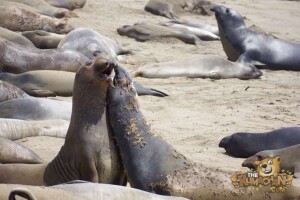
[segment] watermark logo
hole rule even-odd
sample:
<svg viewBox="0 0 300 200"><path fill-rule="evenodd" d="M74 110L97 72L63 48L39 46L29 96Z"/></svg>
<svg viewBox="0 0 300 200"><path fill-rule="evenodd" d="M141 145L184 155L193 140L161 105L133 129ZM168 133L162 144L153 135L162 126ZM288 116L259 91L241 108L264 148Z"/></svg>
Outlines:
<svg viewBox="0 0 300 200"><path fill-rule="evenodd" d="M262 160L254 162L255 170L251 170L246 172L236 172L231 178L232 183L236 189L242 189L255 190L259 190L263 187L269 187L271 192L284 192L292 183L293 176L291 172L281 169L281 158L278 156L266 158Z"/></svg>

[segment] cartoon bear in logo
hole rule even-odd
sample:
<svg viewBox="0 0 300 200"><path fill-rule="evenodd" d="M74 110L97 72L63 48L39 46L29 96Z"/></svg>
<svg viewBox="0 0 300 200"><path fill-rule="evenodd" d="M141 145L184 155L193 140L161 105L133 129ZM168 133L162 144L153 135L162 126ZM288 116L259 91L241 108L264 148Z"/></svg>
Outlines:
<svg viewBox="0 0 300 200"><path fill-rule="evenodd" d="M274 157L272 157L266 158L262 160L258 161L255 161L254 164L256 170L259 175L260 176L267 177L265 176L277 175L280 171L281 158L278 156Z"/></svg>

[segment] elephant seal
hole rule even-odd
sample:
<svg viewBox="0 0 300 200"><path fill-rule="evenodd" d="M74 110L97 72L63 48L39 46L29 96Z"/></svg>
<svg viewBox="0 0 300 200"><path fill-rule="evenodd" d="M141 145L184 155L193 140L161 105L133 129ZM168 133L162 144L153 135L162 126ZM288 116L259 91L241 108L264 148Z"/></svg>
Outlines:
<svg viewBox="0 0 300 200"><path fill-rule="evenodd" d="M60 119L48 120L35 121L25 120L12 119L0 118L0 137L5 138L12 140L16 140L21 139L26 137L43 136L47 136L61 138L65 138L69 125L70 121Z"/></svg>
<svg viewBox="0 0 300 200"><path fill-rule="evenodd" d="M108 114L112 128L112 132L118 144L126 174L131 186L135 188L155 193L175 196L179 196L191 199L228 199L228 200L249 198L258 200L267 198L278 199L287 199L287 196L299 197L299 188L290 188L291 190L285 193L272 193L268 187L264 188L257 192L235 189L231 181L232 173L195 163L187 159L161 138L151 129L149 124L141 112L139 107L138 100L132 81L126 71L119 66L115 67L115 74L113 86L109 87L107 103L108 105Z"/></svg>
<svg viewBox="0 0 300 200"><path fill-rule="evenodd" d="M198 55L183 59L166 62L150 64L143 66L139 68L132 73L136 76L140 76L148 78L164 78L185 76L191 78L206 78L219 79L230 78L249 79L258 78L263 74L255 66L242 64L243 63L234 63L227 60L219 56L211 55Z"/></svg>
<svg viewBox="0 0 300 200"><path fill-rule="evenodd" d="M55 33L64 34L69 32L74 29L72 26L67 23L67 21L60 19L56 19L51 17L45 16L39 14L25 9L12 6L6 6L0 5L0 26L4 28L6 28L13 31L23 31L42 30Z"/></svg>
<svg viewBox="0 0 300 200"><path fill-rule="evenodd" d="M47 2L51 5L56 7L65 8L69 10L75 10L73 9L83 8L86 2L86 0L62 0L64 1L60 0L44 0Z"/></svg>
<svg viewBox="0 0 300 200"><path fill-rule="evenodd" d="M75 73L71 72L60 71L50 70L37 70L35 71L31 71L20 74L0 73L0 80L4 80L21 88L28 94L32 96L42 97L59 96L72 96L73 92L73 88L75 76ZM151 88L146 88L136 83L134 83L139 96L146 95L151 95L161 97L169 96L168 95L158 90Z"/></svg>
<svg viewBox="0 0 300 200"><path fill-rule="evenodd" d="M0 137L0 150L1 148L0 155L0 163L4 164L9 163L22 163L35 164L39 164L44 163L43 159L41 158L34 152L28 148L20 144L14 142L10 140Z"/></svg>
<svg viewBox="0 0 300 200"><path fill-rule="evenodd" d="M44 0L4 0L4 4L6 2L15 2L27 5L33 8L33 10L31 10L40 14L45 15L52 17L60 18L67 17L77 17L79 16L75 13L66 9L62 8L58 8L54 7L49 4Z"/></svg>
<svg viewBox="0 0 300 200"><path fill-rule="evenodd" d="M229 59L229 60L252 64L265 68L275 70L289 70L300 71L300 59L299 55L300 49L300 44L285 41L261 34L248 29L245 24L243 17L235 10L221 6L216 6L211 9L215 12L215 14L218 24L222 44L225 52Z"/></svg>
<svg viewBox="0 0 300 200"><path fill-rule="evenodd" d="M268 150L273 150L288 147L293 145L300 144L300 127L291 127L287 128L283 128L268 132L264 133L250 133L242 132L236 133L230 136L225 137L220 141L219 146L225 149L227 154L236 157L242 158L246 158L252 156L261 151Z"/></svg>
<svg viewBox="0 0 300 200"><path fill-rule="evenodd" d="M0 103L4 102L5 101L17 98L21 98L28 97L28 95L22 90L14 85L11 84L4 81L0 81Z"/></svg>
<svg viewBox="0 0 300 200"><path fill-rule="evenodd" d="M267 158L279 156L281 159L281 169L287 170L293 173L296 178L300 178L300 144L296 145L280 149L272 150L268 150L259 152L252 156L246 159L242 164L243 167L247 167L250 168L255 169L255 165L253 164L257 161L260 161Z"/></svg>
<svg viewBox="0 0 300 200"><path fill-rule="evenodd" d="M0 61L1 59L0 67L0 71L7 72L16 73L20 73L28 71L37 70L58 70L76 72L79 67L87 62L89 60L85 56L80 53L71 50L55 49L44 49L28 48L0 38Z"/></svg>
<svg viewBox="0 0 300 200"><path fill-rule="evenodd" d="M159 15L171 19L177 19L179 18L177 14L179 13L188 12L195 13L203 15L212 15L212 13L209 9L213 6L210 1L202 0L149 0L145 7L145 11L149 12L155 15Z"/></svg>
<svg viewBox="0 0 300 200"><path fill-rule="evenodd" d="M22 32L22 35L33 43L35 47L42 49L50 49L57 48L60 42L65 36L63 35L52 33L40 30L37 30L33 31L28 31Z"/></svg>
<svg viewBox="0 0 300 200"><path fill-rule="evenodd" d="M60 199L69 200L103 200L107 199L112 200L141 200L139 199L148 200L188 200L181 197L172 197L164 196L138 190L133 188L114 185L106 184L101 184L79 181L73 181L67 183L49 187L43 187L23 185L7 184L0 184L0 188L1 192L0 197L2 199L6 199L13 200L18 199L19 196L25 198L29 200L35 200L39 199L48 200Z"/></svg>
<svg viewBox="0 0 300 200"><path fill-rule="evenodd" d="M70 120L72 107L72 103L58 100L40 98L30 97L25 98L21 98L13 99L0 103L0 118L20 119L23 120L38 120L59 119Z"/></svg>
<svg viewBox="0 0 300 200"><path fill-rule="evenodd" d="M115 142L109 133L110 129L106 120L106 95L108 86L111 82L110 75L115 64L110 58L99 57L92 63L88 63L80 68L76 74L73 92L73 103L71 120L64 144L57 155L49 164L33 165L20 164L18 165L9 164L5 165L0 165L0 183L40 185L53 185L75 180L84 180L94 182L98 182L114 184L124 184L124 173Z"/></svg>
<svg viewBox="0 0 300 200"><path fill-rule="evenodd" d="M125 36L136 39L138 41L142 42L159 38L169 38L171 37L176 38L188 44L193 44L197 45L201 43L201 40L194 34L190 32L181 30L177 30L167 27L160 25L159 25L152 23L137 23L132 26L128 25L125 25L117 29L117 31L121 36Z"/></svg>
<svg viewBox="0 0 300 200"><path fill-rule="evenodd" d="M202 40L207 41L219 40L220 39L218 35L216 35L213 33L207 30L194 27L184 25L176 23L168 22L164 22L159 24L166 26L175 30L177 30L185 32L189 32L195 35Z"/></svg>
<svg viewBox="0 0 300 200"><path fill-rule="evenodd" d="M122 62L123 56L122 58L121 54L126 54L131 53L131 51L121 46L116 42L110 38L106 37L91 29L85 28L77 28L66 35L64 39L59 43L58 48L61 49L72 50L80 52L90 59L93 60L99 56L108 56L116 59Z"/></svg>
<svg viewBox="0 0 300 200"><path fill-rule="evenodd" d="M0 27L0 37L4 38L5 39L18 44L24 46L28 47L33 48L35 47L33 43L25 37L19 34L4 28Z"/></svg>

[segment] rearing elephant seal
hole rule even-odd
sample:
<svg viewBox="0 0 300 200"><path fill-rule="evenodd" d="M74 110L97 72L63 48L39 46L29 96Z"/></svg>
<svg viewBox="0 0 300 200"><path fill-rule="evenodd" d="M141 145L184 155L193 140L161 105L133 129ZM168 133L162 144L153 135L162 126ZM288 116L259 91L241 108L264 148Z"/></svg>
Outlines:
<svg viewBox="0 0 300 200"><path fill-rule="evenodd" d="M171 145L155 134L143 115L140 110L136 93L129 75L119 66L115 68L116 74L114 80L114 85L109 87L108 96L108 112L112 126L112 131L119 147L126 174L131 186L140 189L160 194L184 197L197 200L203 199L234 200L250 198L256 200L267 199L285 199L289 196L294 198L299 196L299 188L294 188L285 193L274 193L270 192L268 187L264 188L257 192L235 189L231 181L232 173L194 163L186 158L180 153L173 149Z"/></svg>
<svg viewBox="0 0 300 200"><path fill-rule="evenodd" d="M292 127L288 128L283 128L276 130L264 133L250 133L242 132L236 133L230 136L225 137L220 141L219 146L225 149L228 154L235 157L246 158L252 156L260 151L269 150L279 149L298 144L300 144L300 127Z"/></svg>
<svg viewBox="0 0 300 200"><path fill-rule="evenodd" d="M235 10L221 6L215 6L210 10L214 11L218 24L222 44L223 48L229 59L229 60L252 64L261 66L265 68L276 70L289 70L300 71L300 58L299 54L300 50L300 44L289 42L254 32L246 27L243 17Z"/></svg>
<svg viewBox="0 0 300 200"><path fill-rule="evenodd" d="M108 133L109 129L107 125L105 113L106 103L106 95L108 86L111 82L110 74L115 63L106 58L98 57L93 63L89 62L78 70L75 79L73 97L73 106L71 120L64 144L56 157L49 164L39 165L27 165L23 164L17 165L7 164L9 165L0 165L0 183L8 183L38 185L53 185L74 180L84 180L94 182L98 182L116 184L123 184L124 180L123 168L119 156L116 145L113 140L112 136Z"/></svg>

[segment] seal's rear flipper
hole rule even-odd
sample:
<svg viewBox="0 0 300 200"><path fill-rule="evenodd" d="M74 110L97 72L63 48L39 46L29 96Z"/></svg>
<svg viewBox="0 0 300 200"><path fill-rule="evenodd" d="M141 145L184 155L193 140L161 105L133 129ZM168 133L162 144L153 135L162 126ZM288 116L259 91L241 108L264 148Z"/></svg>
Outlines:
<svg viewBox="0 0 300 200"><path fill-rule="evenodd" d="M133 82L133 83L138 95L141 96L146 95L150 95L160 97L170 96L169 95L165 93L155 89L150 88L146 88L135 82Z"/></svg>
<svg viewBox="0 0 300 200"><path fill-rule="evenodd" d="M26 92L28 93L28 94L32 96L39 97L55 97L57 96L56 93L52 92L54 91L46 90L34 89Z"/></svg>
<svg viewBox="0 0 300 200"><path fill-rule="evenodd" d="M25 188L16 188L12 190L9 195L8 200L16 200L16 196L19 196L24 198L28 200L36 200L36 198L33 193L29 190Z"/></svg>

